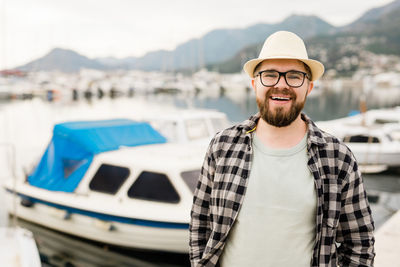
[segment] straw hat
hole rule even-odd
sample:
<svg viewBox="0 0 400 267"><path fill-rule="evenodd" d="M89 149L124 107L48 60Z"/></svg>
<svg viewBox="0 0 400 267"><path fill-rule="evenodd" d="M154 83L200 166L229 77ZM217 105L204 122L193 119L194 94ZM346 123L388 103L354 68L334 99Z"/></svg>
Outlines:
<svg viewBox="0 0 400 267"><path fill-rule="evenodd" d="M268 59L296 59L302 61L310 67L312 74L312 81L316 80L322 76L324 72L324 68L323 64L316 60L308 59L307 51L304 43L302 39L294 33L286 31L278 31L271 35L267 38L260 53L258 58L250 60L245 63L243 68L246 73L252 78L254 78L254 70L257 65L261 62Z"/></svg>

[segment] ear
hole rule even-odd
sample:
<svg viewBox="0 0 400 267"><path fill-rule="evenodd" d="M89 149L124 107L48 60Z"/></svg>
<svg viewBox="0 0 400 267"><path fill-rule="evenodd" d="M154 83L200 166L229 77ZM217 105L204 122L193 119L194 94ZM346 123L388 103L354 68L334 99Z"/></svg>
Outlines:
<svg viewBox="0 0 400 267"><path fill-rule="evenodd" d="M255 80L254 77L251 81L251 84L255 92L256 92Z"/></svg>
<svg viewBox="0 0 400 267"><path fill-rule="evenodd" d="M311 90L312 91L314 84L313 82L309 82L307 93L307 95L310 94Z"/></svg>

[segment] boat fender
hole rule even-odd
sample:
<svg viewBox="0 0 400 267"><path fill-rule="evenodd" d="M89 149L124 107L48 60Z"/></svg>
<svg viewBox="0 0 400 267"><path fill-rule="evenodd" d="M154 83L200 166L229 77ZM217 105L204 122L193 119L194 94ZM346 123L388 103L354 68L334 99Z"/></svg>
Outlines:
<svg viewBox="0 0 400 267"><path fill-rule="evenodd" d="M30 208L34 206L34 201L33 203L30 199L26 198L22 198L20 203L22 206Z"/></svg>
<svg viewBox="0 0 400 267"><path fill-rule="evenodd" d="M94 219L93 223L95 227L96 227L103 230L108 231L112 231L116 230L116 228L112 223L108 221L104 221L99 219Z"/></svg>

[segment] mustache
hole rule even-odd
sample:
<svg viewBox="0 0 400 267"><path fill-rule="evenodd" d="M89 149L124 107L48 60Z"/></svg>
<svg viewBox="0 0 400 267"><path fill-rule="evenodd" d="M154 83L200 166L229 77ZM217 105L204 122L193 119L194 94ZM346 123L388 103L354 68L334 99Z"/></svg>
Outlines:
<svg viewBox="0 0 400 267"><path fill-rule="evenodd" d="M287 88L281 89L279 89L274 87L267 91L265 95L265 100L267 101L269 98L270 97L275 94L282 94L286 96L288 96L294 100L296 100L297 97L294 91Z"/></svg>

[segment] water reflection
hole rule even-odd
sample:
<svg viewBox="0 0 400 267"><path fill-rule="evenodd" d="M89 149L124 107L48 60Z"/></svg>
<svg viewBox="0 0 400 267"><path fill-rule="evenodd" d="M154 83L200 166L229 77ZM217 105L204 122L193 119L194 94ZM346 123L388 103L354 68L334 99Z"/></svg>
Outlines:
<svg viewBox="0 0 400 267"><path fill-rule="evenodd" d="M112 267L154 267L158 266L163 267L179 267L190 266L189 257L187 254L159 253L154 252L138 251L106 246L98 243L63 234L59 232L47 229L41 226L21 220L17 224L32 231L34 235L40 251L42 262L44 266L75 266L96 267L100 266L105 267L107 266Z"/></svg>
<svg viewBox="0 0 400 267"><path fill-rule="evenodd" d="M219 96L196 94L152 94L136 95L131 98L119 98L113 99L107 98L83 100L76 102L71 99L61 99L61 101L52 103L37 99L31 100L25 100L23 105L20 101L0 102L0 114L4 107L17 105L30 107L34 113L38 107L40 109L46 108L50 112L54 111L62 114L55 115L63 115L68 112L76 114L74 110L79 109L83 117L87 117L89 114L100 118L114 114L133 114L139 110L142 112L154 112L154 107L157 106L156 110L159 111L168 107L189 108L200 108L215 109L226 113L231 120L235 122L242 121L257 112L257 108L254 91L232 92L227 91L227 93ZM313 93L308 97L304 110L314 121L334 119L347 116L351 110L359 110L360 98L365 98L368 109L388 107L392 107L400 104L400 90L385 89L373 90L362 96L361 90L356 88L342 88L338 89L326 88L316 88L317 93Z"/></svg>
<svg viewBox="0 0 400 267"><path fill-rule="evenodd" d="M308 115L315 121L326 120L330 120L348 116L351 111L358 111L360 106L360 97L365 98L368 109L372 109L397 106L400 105L400 90L390 93L382 89L370 92L366 95L362 95L360 91L353 88L347 88L342 90L316 89L321 90L318 94L309 96L305 105L304 112ZM250 91L239 95L223 95L218 98L206 97L192 97L194 98L186 97L182 98L178 96L171 97L173 105L183 108L194 107L200 108L215 109L223 112L227 114L229 119L235 122L242 121L254 114L258 111L254 93Z"/></svg>

